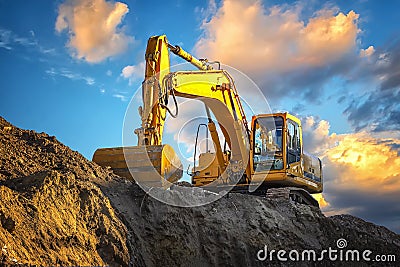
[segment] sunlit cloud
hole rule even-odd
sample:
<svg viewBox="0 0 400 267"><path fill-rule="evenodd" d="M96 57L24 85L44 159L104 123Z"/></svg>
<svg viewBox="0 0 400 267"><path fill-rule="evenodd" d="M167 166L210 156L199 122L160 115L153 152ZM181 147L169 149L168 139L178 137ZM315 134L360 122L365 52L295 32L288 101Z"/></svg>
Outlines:
<svg viewBox="0 0 400 267"><path fill-rule="evenodd" d="M209 12L198 10L198 14L206 14L200 28L202 34L196 43L193 50L198 57L216 60L239 69L254 80L260 87L265 95L274 103L274 109L286 98L290 100L293 96L301 101L312 102L316 104L322 103L324 95L328 91L327 84L336 78L346 80L361 61L365 61L359 56L360 50L360 42L359 35L361 31L358 24L359 14L352 10L341 13L338 7L325 5L323 9L318 10L308 17L304 17L304 10L308 9L303 2L297 2L293 4L283 4L270 7L261 1L249 0L250 1L225 0L216 5L210 4Z"/></svg>
<svg viewBox="0 0 400 267"><path fill-rule="evenodd" d="M322 193L318 193L320 194L314 194L313 196L318 202L321 209L324 209L329 206L329 204L325 199Z"/></svg>
<svg viewBox="0 0 400 267"><path fill-rule="evenodd" d="M369 58L370 57L374 54L375 50L374 46L370 45L372 46L369 46L369 47L365 49L361 49L360 52L360 56L363 57Z"/></svg>
<svg viewBox="0 0 400 267"><path fill-rule="evenodd" d="M58 11L58 15L55 26L56 32L68 31L69 37L68 47L71 49L71 54L78 59L83 59L89 62L100 62L107 58L118 54L126 50L129 43L133 43L133 37L128 36L124 33L124 29L117 27L122 23L123 17L130 11L125 3L101 0L68 0L59 6Z"/></svg>
<svg viewBox="0 0 400 267"><path fill-rule="evenodd" d="M300 19L300 8L296 6L291 8L276 6L269 8L264 7L260 1L247 1L225 0L209 21L205 21L202 26L205 35L197 41L195 50L198 55L205 56L212 60L219 60L225 64L240 68L240 70L250 73L263 73L267 70L275 72L285 72L301 67L319 66L336 61L355 48L358 29L357 22L359 15L352 11L345 14L341 13L335 14L336 10L321 10L307 23Z"/></svg>
<svg viewBox="0 0 400 267"><path fill-rule="evenodd" d="M400 200L400 159L399 155L400 139L384 138L375 138L366 133L349 134L342 137L337 147L327 151L324 158L326 178L324 198L329 202L328 206L324 208L324 212L328 215L343 213L344 210L349 213L371 221L375 223L384 225L400 233L400 208L398 204Z"/></svg>
<svg viewBox="0 0 400 267"><path fill-rule="evenodd" d="M310 151L318 152L323 161L324 191L321 195L316 195L324 212L328 215L348 213L385 225L400 225L400 220L398 216L400 209L395 205L400 199L400 140L397 132L382 132L378 135L365 132L342 134L329 133L329 122L308 117L303 120L303 127L305 138L304 142ZM380 211L378 206L386 207L387 212Z"/></svg>
<svg viewBox="0 0 400 267"><path fill-rule="evenodd" d="M392 138L375 138L365 132L341 135L338 136L338 145L328 150L325 154L324 160L329 166L329 171L335 174L336 178L330 181L331 186L333 185L337 188L349 189L350 188L371 193L400 193L400 162L399 151L395 148L400 146L400 140ZM375 192L378 186L380 192Z"/></svg>

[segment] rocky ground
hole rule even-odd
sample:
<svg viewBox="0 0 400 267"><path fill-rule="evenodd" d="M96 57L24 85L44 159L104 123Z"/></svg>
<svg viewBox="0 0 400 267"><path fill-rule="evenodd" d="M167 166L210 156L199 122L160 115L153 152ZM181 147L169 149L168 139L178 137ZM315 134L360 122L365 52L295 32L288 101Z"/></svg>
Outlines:
<svg viewBox="0 0 400 267"><path fill-rule="evenodd" d="M347 242L347 249L372 250L371 256L379 254L395 254L397 262L384 264L397 266L400 261L400 236L381 226L377 226L349 215L326 217L316 208L285 201L272 201L262 197L232 193L208 205L192 208L181 208L166 205L146 195L137 185L115 175L110 170L100 167L59 142L55 137L42 133L18 129L0 117L0 265L73 266L105 265L112 266L271 266L270 260L257 261L257 253L267 245L268 251L281 249L302 251L312 249L318 252L328 248L337 249L336 241L343 237ZM326 261L320 262L290 262L290 265L341 265L339 261ZM163 192L177 198L204 197L200 193L189 196L175 190ZM276 258L271 264L286 266L287 262L279 262ZM367 265L378 265L376 261Z"/></svg>

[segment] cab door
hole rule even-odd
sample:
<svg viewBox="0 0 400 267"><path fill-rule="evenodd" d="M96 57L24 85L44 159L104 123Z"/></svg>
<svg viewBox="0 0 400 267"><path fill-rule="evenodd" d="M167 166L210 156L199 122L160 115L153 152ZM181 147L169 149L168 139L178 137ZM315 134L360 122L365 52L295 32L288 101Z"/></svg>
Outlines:
<svg viewBox="0 0 400 267"><path fill-rule="evenodd" d="M284 169L282 138L284 119L282 116L264 116L253 120L252 129L253 136L252 137L252 145L253 149L252 152L253 172L264 172L275 171Z"/></svg>
<svg viewBox="0 0 400 267"><path fill-rule="evenodd" d="M302 156L301 131L299 124L289 119L287 120L286 139L286 152L287 172L295 176L302 177L302 163L301 165Z"/></svg>

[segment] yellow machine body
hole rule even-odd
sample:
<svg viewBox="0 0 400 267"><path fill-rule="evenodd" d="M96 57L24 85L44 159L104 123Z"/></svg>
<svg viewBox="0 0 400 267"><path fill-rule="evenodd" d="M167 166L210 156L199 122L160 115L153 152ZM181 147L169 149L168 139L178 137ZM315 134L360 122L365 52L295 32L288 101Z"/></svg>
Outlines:
<svg viewBox="0 0 400 267"><path fill-rule="evenodd" d="M151 37L148 41L145 58L146 62L145 77L142 88L143 107L138 108L143 125L134 131L138 136L138 146L122 148L110 148L98 149L95 153L93 159L98 164L111 167L115 173L127 178L143 182L150 186L167 186L179 180L182 175L182 165L171 146L161 144L165 120L168 113L175 115L167 108L168 98L172 96L176 104L175 96L194 99L204 102L208 116L208 123L207 127L213 141L215 153L207 152L199 155L198 165L192 169L192 185L197 186L223 186L232 184L229 175L241 172L241 178L236 181L238 187L248 187L257 183L260 188L293 186L303 188L312 193L322 192L322 165L319 159L303 151L302 130L300 120L294 116L287 113L265 114L253 116L249 127L232 77L224 70L215 70L204 60L198 60L179 47L170 45L164 35ZM169 57L169 50L196 66L200 70L170 72ZM223 151L218 134L217 127L210 115L212 111L226 143Z"/></svg>
<svg viewBox="0 0 400 267"><path fill-rule="evenodd" d="M253 116L251 125L252 129L251 140L252 145L250 161L252 173L252 182L257 183L261 182L267 187L276 187L287 186L300 187L305 189L311 193L319 193L323 191L322 174L322 161L316 157L304 152L303 145L301 121L294 116L288 113L276 113L274 114L266 114ZM276 133L267 137L257 136L258 126L263 120L269 122L274 121L276 126L271 129ZM259 151L257 148L257 141L266 142L265 151L261 148ZM262 159L263 151L265 155L265 160Z"/></svg>
<svg viewBox="0 0 400 267"><path fill-rule="evenodd" d="M250 179L244 179L235 186L240 187L247 187L253 185L259 185L260 189L275 187L290 186L303 188L312 193L319 193L323 191L322 174L322 164L321 160L314 156L309 154L303 150L302 130L300 120L294 116L288 113L277 113L273 114L265 114L253 116L251 126L250 137L251 149L248 163L251 171ZM206 152L199 155L199 164L195 168L196 172L193 176L192 183L196 186L207 186L216 179L221 174L217 166L215 153ZM265 128L269 127L270 129L262 134L260 125L263 120L267 122Z"/></svg>

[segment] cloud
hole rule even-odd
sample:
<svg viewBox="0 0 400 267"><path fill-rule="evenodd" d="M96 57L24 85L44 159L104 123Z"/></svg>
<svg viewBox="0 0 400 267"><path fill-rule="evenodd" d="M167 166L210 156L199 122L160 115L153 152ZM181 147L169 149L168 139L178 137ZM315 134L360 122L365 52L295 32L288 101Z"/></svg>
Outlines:
<svg viewBox="0 0 400 267"><path fill-rule="evenodd" d="M200 57L206 57L210 60L218 60L225 64L230 65L242 71L252 78L262 89L264 94L277 106L282 99L296 97L299 101L304 100L308 103L320 104L323 100L324 93L331 89L326 85L336 77L346 79L361 59L359 55L358 36L361 31L358 26L359 15L354 11L343 13L336 7L326 7L315 12L311 18L302 18L303 10L308 8L299 3L292 5L283 4L270 7L264 6L261 1L249 1L225 0L216 8L211 8L211 15L209 19L204 19L201 28L203 34L194 47L195 53Z"/></svg>
<svg viewBox="0 0 400 267"><path fill-rule="evenodd" d="M400 131L400 88L392 89L372 92L368 94L366 100L353 100L344 112L348 117L349 122L354 126L356 131L364 130L366 129L374 131L390 131L388 130Z"/></svg>
<svg viewBox="0 0 400 267"><path fill-rule="evenodd" d="M124 102L128 101L128 97L122 94L118 93L119 94L113 94L112 96L119 99Z"/></svg>
<svg viewBox="0 0 400 267"><path fill-rule="evenodd" d="M397 203L400 201L400 158L398 152L394 147L400 145L400 139L382 138L374 138L366 133L359 133L357 134L350 134L342 136L338 146L327 151L324 158L325 170L328 176L326 180L326 192L325 197L331 205L325 211L331 214L338 210L347 209L351 214L365 218L379 224L383 224L399 232L400 218L400 208Z"/></svg>
<svg viewBox="0 0 400 267"><path fill-rule="evenodd" d="M8 50L12 50L14 46L18 45L26 47L34 47L43 48L39 46L39 45L36 39L34 39L35 35L31 35L31 37L22 37L9 30L1 28L0 29L0 47Z"/></svg>
<svg viewBox="0 0 400 267"><path fill-rule="evenodd" d="M0 27L0 48L5 48L3 49L11 50L12 48L10 45L12 41L11 38L11 36L12 32L8 30L2 29Z"/></svg>
<svg viewBox="0 0 400 267"><path fill-rule="evenodd" d="M369 85L361 92L362 95L355 96L353 100L349 102L347 108L343 111L356 131L367 130L376 132L385 131L400 131L400 49L399 47L400 41L398 40L391 46L385 49L380 49L370 55L368 59L364 64L360 66L356 76L369 81Z"/></svg>
<svg viewBox="0 0 400 267"><path fill-rule="evenodd" d="M124 78L129 80L129 85L131 85L135 82L139 80L143 79L145 70L145 66L144 62L142 62L136 65L129 65L124 67L120 75L121 76Z"/></svg>
<svg viewBox="0 0 400 267"><path fill-rule="evenodd" d="M102 61L107 58L118 54L126 50L129 43L133 42L133 37L125 35L124 30L117 27L121 24L123 17L130 11L125 3L101 0L67 0L58 7L58 15L55 26L56 32L68 31L69 37L68 47L70 48L73 56L79 59L83 59L89 62L94 63Z"/></svg>
<svg viewBox="0 0 400 267"><path fill-rule="evenodd" d="M203 18L203 23L205 23L207 22L216 14L217 10L217 3L214 1L216 0L209 0L206 8L197 6L195 7L194 11L199 17Z"/></svg>
<svg viewBox="0 0 400 267"><path fill-rule="evenodd" d="M330 181L335 187L347 189L352 188L358 188L359 191L375 191L378 184L382 192L389 193L398 192L400 189L400 160L397 150L392 147L395 145L400 145L400 140L388 138L384 139L372 137L368 134L364 132L355 134L348 134L340 136L338 145L328 150L325 154L324 160L331 163L330 168L340 178Z"/></svg>
<svg viewBox="0 0 400 267"><path fill-rule="evenodd" d="M302 118L303 140L305 150L313 154L321 156L328 149L336 145L337 137L336 133L329 134L330 126L329 121L323 120L319 120L313 116L310 116Z"/></svg>
<svg viewBox="0 0 400 267"><path fill-rule="evenodd" d="M91 86L95 85L96 82L95 79L89 76L85 76L75 72L71 71L67 69L63 69L57 70L53 68L51 68L47 70L44 72L53 77L56 76L61 76L67 78L71 80L78 81L80 80L85 82L87 85Z"/></svg>
<svg viewBox="0 0 400 267"><path fill-rule="evenodd" d="M309 147L309 151L318 152L323 161L324 189L322 196L317 196L325 214L330 215L344 213L349 213L377 223L385 225L399 232L400 218L400 209L397 204L400 199L400 141L399 134L395 132L386 132L376 136L367 132L351 133L338 135L329 131L329 122L311 117L303 118L304 145Z"/></svg>
<svg viewBox="0 0 400 267"><path fill-rule="evenodd" d="M321 209L324 209L330 205L325 199L322 193L318 193L320 194L313 194L313 196L318 202Z"/></svg>
<svg viewBox="0 0 400 267"><path fill-rule="evenodd" d="M363 57L367 57L367 58L371 57L374 53L375 51L374 46L370 45L372 46L370 46L366 49L361 49L360 52L360 56Z"/></svg>
<svg viewBox="0 0 400 267"><path fill-rule="evenodd" d="M17 34L10 30L5 29L0 27L0 48L8 50L12 50L18 47L22 47L29 50L27 52L35 51L40 53L44 55L55 55L57 51L53 48L47 48L41 45L37 39L36 39L34 31L30 30L28 37L24 37Z"/></svg>
<svg viewBox="0 0 400 267"><path fill-rule="evenodd" d="M345 55L355 47L357 34L359 30L357 26L358 14L351 10L347 15L342 13L333 16L333 10L320 10L307 24L299 18L299 8L284 9L278 5L267 9L258 1L246 1L226 0L211 19L202 25L204 36L198 40L195 50L198 55L205 56L213 60L219 60L225 64L231 65L249 73L263 73L267 70L280 73L299 68L319 66L336 61Z"/></svg>

